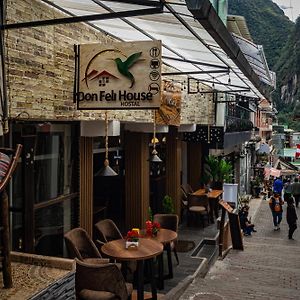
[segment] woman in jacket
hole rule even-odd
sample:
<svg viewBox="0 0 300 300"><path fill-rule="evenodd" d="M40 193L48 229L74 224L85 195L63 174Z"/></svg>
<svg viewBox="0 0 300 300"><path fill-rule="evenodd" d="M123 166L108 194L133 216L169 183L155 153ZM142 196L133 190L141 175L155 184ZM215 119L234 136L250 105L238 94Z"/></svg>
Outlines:
<svg viewBox="0 0 300 300"><path fill-rule="evenodd" d="M283 207L284 202L281 197L279 193L274 193L274 195L270 198L269 203L270 208L272 212L274 228L275 232L276 231L280 229L279 225L280 225L282 218L282 214L283 210L282 205Z"/></svg>

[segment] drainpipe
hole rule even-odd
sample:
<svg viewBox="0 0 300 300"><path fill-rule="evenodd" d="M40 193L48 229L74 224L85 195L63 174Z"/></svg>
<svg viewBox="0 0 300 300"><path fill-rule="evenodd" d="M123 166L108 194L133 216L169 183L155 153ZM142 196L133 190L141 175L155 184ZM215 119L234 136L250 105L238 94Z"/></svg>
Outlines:
<svg viewBox="0 0 300 300"><path fill-rule="evenodd" d="M8 133L8 116L7 95L7 90L6 77L5 56L5 49L4 34L4 30L1 30L0 35L0 47L1 63L0 61L1 68L0 73L1 71L1 78L0 89L1 87L0 95L1 99L0 100L1 104L2 116L2 122L0 130L0 135L2 135ZM6 22L6 0L2 0L4 1L1 1L0 22L3 26Z"/></svg>

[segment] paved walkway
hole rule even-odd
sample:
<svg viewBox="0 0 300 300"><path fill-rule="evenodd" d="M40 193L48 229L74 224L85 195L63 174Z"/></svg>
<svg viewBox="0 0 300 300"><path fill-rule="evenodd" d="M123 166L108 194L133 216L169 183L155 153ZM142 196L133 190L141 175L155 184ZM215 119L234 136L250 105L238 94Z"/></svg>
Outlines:
<svg viewBox="0 0 300 300"><path fill-rule="evenodd" d="M271 213L267 202L259 199L253 199L250 204L250 216L256 209L256 213L252 219L256 225L258 232L249 237L244 237L244 251L231 250L224 260L218 260L210 270L204 279L197 276L180 298L182 300L200 300L204 299L211 300L232 300L236 299L240 300L255 299L263 300L268 299L300 299L300 228L298 228L294 234L295 241L287 238L288 227L286 222L285 211L280 231L274 231L272 221ZM300 218L300 207L297 211L299 220ZM297 226L300 227L300 219Z"/></svg>

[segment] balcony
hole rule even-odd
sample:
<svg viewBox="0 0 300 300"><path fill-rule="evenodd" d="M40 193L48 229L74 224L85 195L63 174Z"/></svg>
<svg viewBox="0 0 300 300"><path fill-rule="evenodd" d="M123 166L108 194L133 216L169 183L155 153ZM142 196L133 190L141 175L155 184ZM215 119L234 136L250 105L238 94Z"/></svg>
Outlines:
<svg viewBox="0 0 300 300"><path fill-rule="evenodd" d="M237 132L252 131L253 127L253 123L248 119L242 119L237 117L231 116L226 116L226 133Z"/></svg>

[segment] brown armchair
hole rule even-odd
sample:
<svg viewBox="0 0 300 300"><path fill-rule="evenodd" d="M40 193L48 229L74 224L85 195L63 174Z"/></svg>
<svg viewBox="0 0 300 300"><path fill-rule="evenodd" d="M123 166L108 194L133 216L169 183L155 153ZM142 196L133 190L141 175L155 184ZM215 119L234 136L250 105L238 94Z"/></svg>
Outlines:
<svg viewBox="0 0 300 300"><path fill-rule="evenodd" d="M96 233L96 237L100 239L100 240L97 239L96 241L99 245L104 244L110 241L119 239L123 239L123 237L120 231L115 223L110 219L106 219L100 221L95 224ZM125 262L122 262L122 269L123 273L126 278L127 279L133 276L134 273L137 265L135 261L129 261Z"/></svg>
<svg viewBox="0 0 300 300"><path fill-rule="evenodd" d="M100 221L95 224L96 233L98 236L101 242L105 243L113 240L122 239L123 237L120 231L114 222L110 219L106 219Z"/></svg>
<svg viewBox="0 0 300 300"><path fill-rule="evenodd" d="M192 188L189 184L182 184L181 187L182 191L184 192L186 196L189 194L190 194L194 192Z"/></svg>
<svg viewBox="0 0 300 300"><path fill-rule="evenodd" d="M96 246L89 236L87 232L82 228L75 228L65 234L64 236L67 249L69 258L76 258L82 261L98 263L106 263L110 261L107 259L103 259L101 255Z"/></svg>
<svg viewBox="0 0 300 300"><path fill-rule="evenodd" d="M176 232L178 231L178 226L179 220L178 215L174 214L155 214L153 217L153 221L160 223L161 227L167 229L172 230ZM171 241L170 247L171 245L171 251L172 249L177 262L178 265L179 263L179 261L176 249L177 240L172 242Z"/></svg>
<svg viewBox="0 0 300 300"><path fill-rule="evenodd" d="M124 300L131 299L131 295L133 290L132 284L126 283L122 274L118 267L114 263L100 264L92 264L80 261L81 260L76 259L76 268L75 283L76 295L78 299L83 300L111 300L115 299Z"/></svg>
<svg viewBox="0 0 300 300"><path fill-rule="evenodd" d="M190 220L194 217L200 216L204 228L205 224L205 215L207 218L207 222L209 223L210 218L209 217L210 208L209 203L209 199L207 195L196 196L189 193L188 198L188 225L190 225Z"/></svg>

